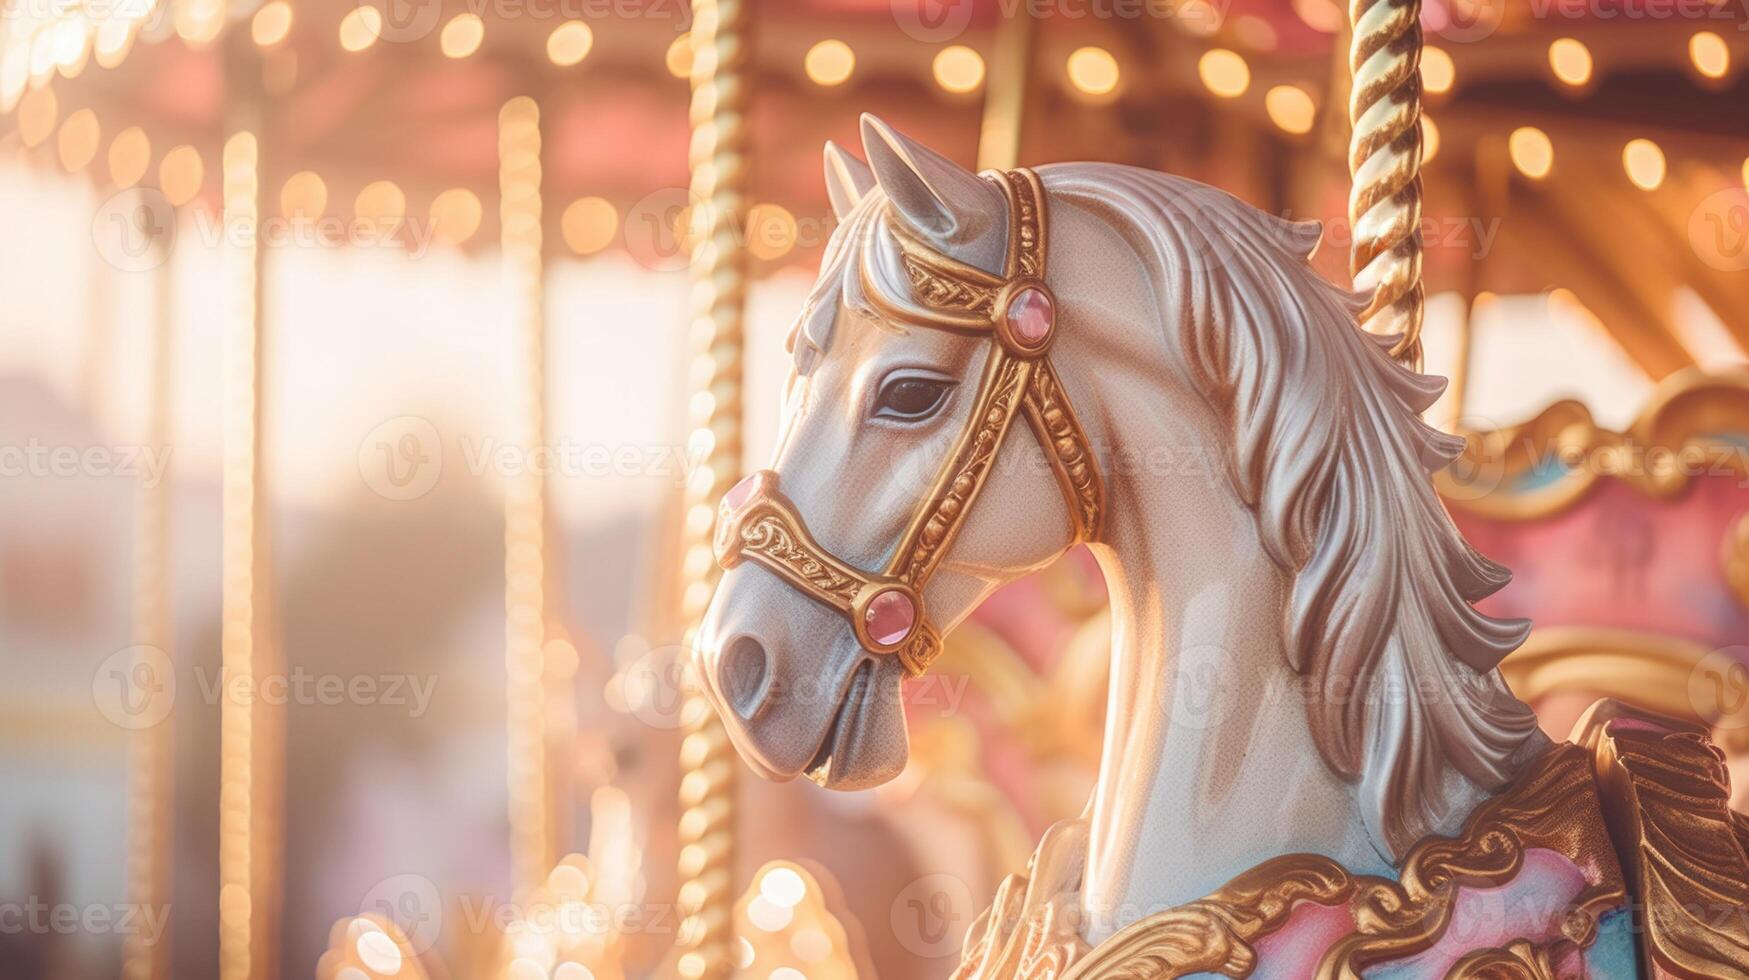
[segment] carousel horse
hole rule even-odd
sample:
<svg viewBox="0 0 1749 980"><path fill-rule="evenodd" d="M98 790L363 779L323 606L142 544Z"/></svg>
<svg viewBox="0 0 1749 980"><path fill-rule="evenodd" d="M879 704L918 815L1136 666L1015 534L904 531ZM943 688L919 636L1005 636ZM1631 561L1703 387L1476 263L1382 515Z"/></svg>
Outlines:
<svg viewBox="0 0 1749 980"><path fill-rule="evenodd" d="M698 635L696 667L745 762L769 779L806 775L829 789L865 788L895 777L908 758L900 685L930 668L944 635L994 589L1087 543L1109 583L1112 629L1109 699L1100 772L1084 816L1049 829L1024 874L1012 875L968 934L957 977L1749 977L1749 825L1729 811L1722 758L1699 728L1608 702L1595 706L1568 743L1553 744L1494 669L1530 628L1474 609L1509 576L1463 541L1429 483L1462 447L1420 419L1445 384L1400 365L1355 321L1363 299L1322 279L1309 265L1318 226L1281 220L1190 180L1120 165L1070 164L976 175L867 116L862 121L866 163L828 144L827 187L840 223L790 341L793 357L775 460L724 496L714 545L725 573Z"/></svg>

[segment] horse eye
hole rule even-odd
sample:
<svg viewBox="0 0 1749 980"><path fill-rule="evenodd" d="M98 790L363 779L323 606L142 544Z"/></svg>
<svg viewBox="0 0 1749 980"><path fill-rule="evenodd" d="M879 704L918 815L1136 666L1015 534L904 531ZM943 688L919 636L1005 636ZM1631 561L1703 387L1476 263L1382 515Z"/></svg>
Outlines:
<svg viewBox="0 0 1749 980"><path fill-rule="evenodd" d="M905 376L888 380L880 391L875 408L875 417L917 422L935 413L945 401L945 396L952 387L951 383L923 377Z"/></svg>

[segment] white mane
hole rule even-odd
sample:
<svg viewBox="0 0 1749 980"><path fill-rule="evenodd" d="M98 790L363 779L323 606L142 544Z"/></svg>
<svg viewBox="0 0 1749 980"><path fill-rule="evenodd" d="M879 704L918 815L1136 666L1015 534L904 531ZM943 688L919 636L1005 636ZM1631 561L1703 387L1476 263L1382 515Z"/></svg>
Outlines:
<svg viewBox="0 0 1749 980"><path fill-rule="evenodd" d="M1376 843L1397 858L1426 834L1456 831L1440 822L1464 779L1488 791L1500 789L1516 771L1516 757L1537 732L1534 713L1507 690L1494 668L1528 633L1529 621L1491 619L1470 605L1505 585L1510 573L1468 547L1433 491L1428 474L1454 460L1464 443L1427 426L1418 416L1444 389L1444 380L1405 369L1386 354L1391 341L1361 332L1355 319L1364 299L1323 280L1306 261L1318 241L1318 225L1281 220L1198 182L1135 168L1094 163L1041 168L1049 201L1069 201L1103 220L1133 248L1150 273L1175 369L1233 427L1226 454L1234 491L1255 511L1264 547L1294 579L1282 626L1291 667L1312 682L1306 717L1315 743L1331 769L1356 784L1359 810ZM827 347L839 307L862 307L862 266L872 282L901 296L907 287L876 254L890 248L884 199L876 189L842 223L792 342L802 374Z"/></svg>

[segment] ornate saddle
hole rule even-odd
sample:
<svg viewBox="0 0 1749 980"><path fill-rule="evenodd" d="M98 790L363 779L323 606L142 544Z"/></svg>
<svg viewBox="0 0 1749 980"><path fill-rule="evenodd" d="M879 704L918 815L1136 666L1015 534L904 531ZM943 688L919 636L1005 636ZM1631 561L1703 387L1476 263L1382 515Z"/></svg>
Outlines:
<svg viewBox="0 0 1749 980"><path fill-rule="evenodd" d="M1524 772L1511 788L1476 809L1457 838L1427 838L1404 860L1398 880L1351 874L1329 858L1304 854L1282 856L1255 867L1207 898L1144 917L1089 950L1075 933L1072 854L1085 844L1076 825L1060 825L1047 834L1026 874L1005 880L990 910L973 925L956 978L1106 980L1214 975L1239 978L1409 980L1540 980L1658 978L1749 980L1749 818L1731 811L1724 758L1703 727L1604 700L1590 708L1570 739Z"/></svg>

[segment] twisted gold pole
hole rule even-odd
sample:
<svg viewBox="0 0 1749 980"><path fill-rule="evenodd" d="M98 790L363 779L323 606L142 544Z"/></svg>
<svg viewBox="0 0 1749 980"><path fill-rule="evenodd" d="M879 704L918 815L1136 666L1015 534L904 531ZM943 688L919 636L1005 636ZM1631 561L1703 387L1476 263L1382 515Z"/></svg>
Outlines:
<svg viewBox="0 0 1749 980"><path fill-rule="evenodd" d="M131 907L159 914L170 908L174 744L172 718L167 716L156 724L133 733L130 754L127 888ZM143 481L139 489L134 566L133 641L164 655L147 669L173 664L169 549L170 521L168 468L155 484ZM143 443L159 452L167 452L170 442L171 325L173 268L161 237L152 242L159 263L155 284ZM135 930L124 937L123 980L163 980L168 974L168 937Z"/></svg>
<svg viewBox="0 0 1749 980"><path fill-rule="evenodd" d="M690 368L691 445L703 458L687 483L684 508L682 621L688 625L689 643L717 581L717 570L710 542L716 502L737 479L742 459L742 367L743 321L748 272L743 224L748 209L749 157L748 0L694 0L690 167L694 214L692 353ZM693 683L682 710L688 730L681 749L680 892L682 953L677 964L682 977L723 977L733 972L735 960L733 923L734 783L736 760L722 724Z"/></svg>
<svg viewBox="0 0 1749 980"><path fill-rule="evenodd" d="M508 780L512 883L518 895L543 881L557 859L547 749L548 727L545 676L547 550L545 484L539 467L526 466L507 482L505 501L505 564ZM520 439L531 453L545 443L544 277L542 260L541 141L539 105L530 97L515 97L504 104L499 117L501 257L513 304L511 325L522 382L515 387L521 399L513 416L521 427Z"/></svg>
<svg viewBox="0 0 1749 980"><path fill-rule="evenodd" d="M266 892L258 862L262 788L257 781L257 711L251 693L260 687L261 470L259 457L261 391L260 250L256 235L260 185L258 147L255 135L242 130L229 138L223 148L223 206L226 228L250 233L237 235L231 257L235 306L227 326L223 413L222 520L221 702L219 820L219 968L221 980L244 980L269 973L256 905Z"/></svg>
<svg viewBox="0 0 1749 980"><path fill-rule="evenodd" d="M1402 337L1391 353L1408 364L1420 365L1424 300L1420 227L1422 192L1420 173L1422 145L1419 62L1423 45L1419 16L1421 0L1351 0L1350 70L1354 79L1348 105L1352 128L1349 146L1349 167L1352 178L1348 215L1354 233L1349 267L1358 289L1377 288L1372 302L1360 319L1369 332Z"/></svg>

